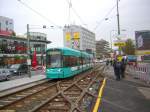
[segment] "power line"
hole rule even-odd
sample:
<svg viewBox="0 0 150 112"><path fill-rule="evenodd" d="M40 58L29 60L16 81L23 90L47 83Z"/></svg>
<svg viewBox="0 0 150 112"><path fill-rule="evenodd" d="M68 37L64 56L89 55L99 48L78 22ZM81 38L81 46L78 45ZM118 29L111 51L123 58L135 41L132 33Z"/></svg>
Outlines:
<svg viewBox="0 0 150 112"><path fill-rule="evenodd" d="M69 4L69 8L72 8L73 11L75 14L79 19L81 21L82 24L86 24L84 22L77 12L72 6L71 0L69 1L68 0L65 1ZM69 14L69 18L70 18L70 14ZM70 13L70 12L69 13Z"/></svg>
<svg viewBox="0 0 150 112"><path fill-rule="evenodd" d="M53 22L45 16L40 13L34 9L32 8L28 5L20 0L18 0L20 3L35 13L47 21L51 23L57 27L60 28L62 27L58 25Z"/></svg>
<svg viewBox="0 0 150 112"><path fill-rule="evenodd" d="M71 1L72 0L68 1L69 3L69 10L68 14L69 12L68 17L68 22L70 25L70 10L72 6Z"/></svg>
<svg viewBox="0 0 150 112"><path fill-rule="evenodd" d="M104 20L109 19L107 18L109 14L113 11L116 6L116 5L112 7L111 10L110 9L106 15L105 15L103 19L101 19L99 23L98 23L94 29L95 31Z"/></svg>
<svg viewBox="0 0 150 112"><path fill-rule="evenodd" d="M82 19L78 14L72 6L72 9L76 15L80 20L82 24L85 24Z"/></svg>

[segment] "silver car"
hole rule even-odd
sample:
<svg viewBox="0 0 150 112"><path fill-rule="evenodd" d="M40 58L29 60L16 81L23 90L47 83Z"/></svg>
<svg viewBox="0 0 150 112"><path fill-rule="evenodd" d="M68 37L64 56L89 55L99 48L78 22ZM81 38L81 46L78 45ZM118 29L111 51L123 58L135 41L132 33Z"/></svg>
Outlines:
<svg viewBox="0 0 150 112"><path fill-rule="evenodd" d="M11 73L6 69L0 69L0 81L6 80L10 80L11 76Z"/></svg>

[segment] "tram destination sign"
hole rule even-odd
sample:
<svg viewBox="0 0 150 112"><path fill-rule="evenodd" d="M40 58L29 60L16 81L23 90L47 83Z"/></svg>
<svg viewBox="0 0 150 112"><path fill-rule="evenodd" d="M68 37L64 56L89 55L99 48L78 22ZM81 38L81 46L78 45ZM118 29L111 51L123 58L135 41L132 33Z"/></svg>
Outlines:
<svg viewBox="0 0 150 112"><path fill-rule="evenodd" d="M51 55L60 55L62 53L59 51L49 51L48 54Z"/></svg>

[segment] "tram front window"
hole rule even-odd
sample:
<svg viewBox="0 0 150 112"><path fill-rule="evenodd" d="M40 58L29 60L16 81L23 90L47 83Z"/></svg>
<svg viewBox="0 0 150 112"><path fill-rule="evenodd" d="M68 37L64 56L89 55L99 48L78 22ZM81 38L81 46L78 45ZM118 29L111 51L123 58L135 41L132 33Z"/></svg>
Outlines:
<svg viewBox="0 0 150 112"><path fill-rule="evenodd" d="M61 53L58 51L49 51L47 52L46 63L48 64L46 64L48 68L57 68L61 67Z"/></svg>

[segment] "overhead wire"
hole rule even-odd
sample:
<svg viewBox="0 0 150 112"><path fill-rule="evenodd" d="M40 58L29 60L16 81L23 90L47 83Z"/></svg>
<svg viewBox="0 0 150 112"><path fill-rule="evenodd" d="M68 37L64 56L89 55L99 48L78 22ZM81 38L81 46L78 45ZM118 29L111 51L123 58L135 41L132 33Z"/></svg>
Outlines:
<svg viewBox="0 0 150 112"><path fill-rule="evenodd" d="M50 19L43 15L39 12L32 8L28 5L20 0L16 0L18 1L23 5L38 15L47 21L59 28L60 28L62 27L58 25L51 21Z"/></svg>
<svg viewBox="0 0 150 112"><path fill-rule="evenodd" d="M97 32L99 35L100 37L100 34L103 34L107 27L104 27L104 24L103 24L100 26L104 29L100 31L97 31ZM113 19L115 16L113 15L109 17L109 18ZM106 25L105 24L105 26L106 26Z"/></svg>
<svg viewBox="0 0 150 112"><path fill-rule="evenodd" d="M68 22L70 25L70 10L72 6L71 1L72 0L68 1L69 3L69 10L68 14L69 12L68 17Z"/></svg>
<svg viewBox="0 0 150 112"><path fill-rule="evenodd" d="M72 4L70 0L70 2L67 0L66 1L69 5L71 9L72 9L75 14L79 19L82 24L85 25L85 24L82 18L81 19L81 15L80 17L79 15L75 9L75 8L72 7ZM69 14L69 16L70 16L70 15Z"/></svg>
<svg viewBox="0 0 150 112"><path fill-rule="evenodd" d="M116 5L115 5L110 9L112 10L109 10L107 14L99 21L101 22L98 22L98 23L94 29L95 31L105 19L109 19L107 18L109 14L111 14L114 9L115 7L116 9Z"/></svg>

